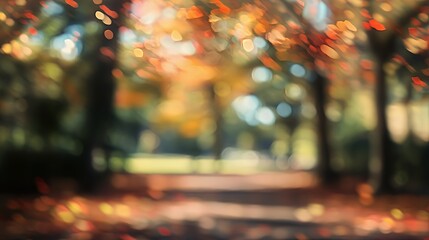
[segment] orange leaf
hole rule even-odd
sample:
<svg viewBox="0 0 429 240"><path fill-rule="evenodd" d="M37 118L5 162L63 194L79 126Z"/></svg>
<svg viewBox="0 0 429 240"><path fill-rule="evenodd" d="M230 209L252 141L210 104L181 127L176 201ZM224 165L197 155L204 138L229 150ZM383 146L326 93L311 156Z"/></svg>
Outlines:
<svg viewBox="0 0 429 240"><path fill-rule="evenodd" d="M427 87L427 84L423 81L417 76L413 76L415 77L412 77L412 80L413 84L421 87Z"/></svg>
<svg viewBox="0 0 429 240"><path fill-rule="evenodd" d="M362 23L364 28L367 30L369 30L371 27L369 23L368 22L364 22Z"/></svg>
<svg viewBox="0 0 429 240"><path fill-rule="evenodd" d="M382 31L386 30L386 28L383 24L378 21L374 19L373 19L369 21L370 26L374 29L378 31Z"/></svg>
<svg viewBox="0 0 429 240"><path fill-rule="evenodd" d="M112 10L105 5L101 5L100 8L102 10L108 15L113 18L115 19L118 18L118 13Z"/></svg>
<svg viewBox="0 0 429 240"><path fill-rule="evenodd" d="M65 3L74 8L78 8L78 6L79 6L77 2L73 0L65 0Z"/></svg>

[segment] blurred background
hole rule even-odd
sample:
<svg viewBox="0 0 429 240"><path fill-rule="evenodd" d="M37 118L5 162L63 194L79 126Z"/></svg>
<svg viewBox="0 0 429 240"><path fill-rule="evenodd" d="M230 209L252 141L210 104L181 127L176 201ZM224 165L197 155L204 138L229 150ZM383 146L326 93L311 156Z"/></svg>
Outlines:
<svg viewBox="0 0 429 240"><path fill-rule="evenodd" d="M350 194L350 201L357 201L355 209L373 204L373 194L380 194L382 203L389 202L392 193L399 197L395 204L414 203L424 220L428 218L429 203L416 204L429 192L429 14L428 0L333 0L329 1L315 0L88 0L6 0L0 7L0 189L5 209L17 194L71 197L86 193L100 200L124 192L138 196L143 195L153 200L168 196L172 199L198 189L199 197L219 201L233 197L221 191L245 192L234 197L238 199L266 199L260 190L277 189L264 203L268 206L288 202L293 208L326 194ZM319 214L323 204L311 202L311 207L298 213L298 222L308 222L306 216ZM83 203L81 198L65 208L67 213L83 212L82 207L97 203ZM395 207L387 210L390 217L385 226L402 219L403 211ZM299 189L309 198L293 201L286 189ZM76 224L76 219L58 209L59 219L68 224ZM174 235L174 229L163 226L157 228L157 236ZM206 218L198 218L203 229L216 224ZM314 233L320 237L332 237L333 230L327 229ZM298 239L306 239L305 231L290 235ZM126 202L118 211L124 213L133 204ZM112 206L100 204L100 210L106 214ZM77 225L77 229L93 229L94 225ZM404 195L422 197L406 201ZM278 230L279 240L289 236ZM138 239L132 234L119 239ZM424 225L418 232L425 233L429 228ZM186 236L190 239L199 239L199 235ZM269 209L258 209L270 216ZM167 190L180 192L164 195ZM196 230L185 229L183 234ZM217 193L202 194L207 190ZM350 230L347 236L357 233Z"/></svg>

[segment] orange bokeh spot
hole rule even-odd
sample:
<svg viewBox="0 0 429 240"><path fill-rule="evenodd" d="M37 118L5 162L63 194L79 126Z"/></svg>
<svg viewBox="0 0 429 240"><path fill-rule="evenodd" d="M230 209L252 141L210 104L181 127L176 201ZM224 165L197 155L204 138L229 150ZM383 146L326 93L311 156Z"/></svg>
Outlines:
<svg viewBox="0 0 429 240"><path fill-rule="evenodd" d="M124 75L122 71L120 69L116 68L112 71L112 75L116 78L122 78Z"/></svg>
<svg viewBox="0 0 429 240"><path fill-rule="evenodd" d="M350 65L345 62L340 62L339 65L344 71L351 71L351 69Z"/></svg>
<svg viewBox="0 0 429 240"><path fill-rule="evenodd" d="M31 12L26 12L24 15L25 17L31 20L37 20L38 18Z"/></svg>
<svg viewBox="0 0 429 240"><path fill-rule="evenodd" d="M371 18L371 15L368 10L364 9L362 10L361 11L361 15L366 18Z"/></svg>
<svg viewBox="0 0 429 240"><path fill-rule="evenodd" d="M378 31L382 31L386 30L386 28L383 24L378 21L374 19L373 19L369 21L369 25L374 29Z"/></svg>
<svg viewBox="0 0 429 240"><path fill-rule="evenodd" d="M171 232L168 228L164 227L160 227L159 226L158 231L162 236L167 236L171 235Z"/></svg>
<svg viewBox="0 0 429 240"><path fill-rule="evenodd" d="M104 13L105 13L111 17L115 19L118 18L118 13L112 10L105 5L101 5L100 8L100 9L104 11Z"/></svg>
<svg viewBox="0 0 429 240"><path fill-rule="evenodd" d="M37 29L33 28L35 27L30 27L28 30L29 34L34 35L36 35L38 33Z"/></svg>
<svg viewBox="0 0 429 240"><path fill-rule="evenodd" d="M78 6L79 6L77 2L73 0L65 0L65 3L74 8L78 8Z"/></svg>
<svg viewBox="0 0 429 240"><path fill-rule="evenodd" d="M333 59L338 59L339 57L339 55L336 50L331 47L327 45L324 44L320 46L320 50L329 57Z"/></svg>
<svg viewBox="0 0 429 240"><path fill-rule="evenodd" d="M116 91L115 98L115 105L120 108L136 107L143 106L146 104L147 100L145 94L140 92L130 90L125 88L121 88Z"/></svg>
<svg viewBox="0 0 429 240"><path fill-rule="evenodd" d="M371 70L373 67L373 62L367 59L363 59L360 63L361 67L367 70Z"/></svg>
<svg viewBox="0 0 429 240"><path fill-rule="evenodd" d="M326 35L331 39L333 40L337 40L338 38L338 37L337 33L333 30L330 29L326 31Z"/></svg>
<svg viewBox="0 0 429 240"><path fill-rule="evenodd" d="M260 57L261 62L267 67L272 69L276 71L280 71L281 69L281 67L277 62L267 55L264 55Z"/></svg>
<svg viewBox="0 0 429 240"><path fill-rule="evenodd" d="M426 83L419 78L421 77L415 76L411 78L414 85L422 87L426 87L428 86L427 83Z"/></svg>
<svg viewBox="0 0 429 240"><path fill-rule="evenodd" d="M414 37L416 37L418 32L418 29L416 28L409 28L408 30L410 35Z"/></svg>
<svg viewBox="0 0 429 240"><path fill-rule="evenodd" d="M300 40L307 44L309 44L309 42L307 36L304 34L300 34L299 37Z"/></svg>
<svg viewBox="0 0 429 240"><path fill-rule="evenodd" d="M423 23L418 19L415 18L411 20L411 24L415 26L419 26Z"/></svg>
<svg viewBox="0 0 429 240"><path fill-rule="evenodd" d="M192 6L187 12L187 18L190 19L194 19L203 17L204 15L202 11L202 10L195 6Z"/></svg>
<svg viewBox="0 0 429 240"><path fill-rule="evenodd" d="M113 39L114 35L114 33L110 30L105 30L104 33L105 38L109 40Z"/></svg>
<svg viewBox="0 0 429 240"><path fill-rule="evenodd" d="M376 78L375 74L371 71L364 71L363 76L364 79L369 83L374 83L376 79Z"/></svg>
<svg viewBox="0 0 429 240"><path fill-rule="evenodd" d="M111 59L115 59L115 54L110 48L106 47L104 47L100 48L101 55L102 54L107 57Z"/></svg>
<svg viewBox="0 0 429 240"><path fill-rule="evenodd" d="M371 27L369 23L367 22L363 22L362 24L365 29L367 30L371 29Z"/></svg>
<svg viewBox="0 0 429 240"><path fill-rule="evenodd" d="M215 5L219 7L219 12L225 14L229 14L231 11L231 9L219 0L212 0L211 2L215 4Z"/></svg>

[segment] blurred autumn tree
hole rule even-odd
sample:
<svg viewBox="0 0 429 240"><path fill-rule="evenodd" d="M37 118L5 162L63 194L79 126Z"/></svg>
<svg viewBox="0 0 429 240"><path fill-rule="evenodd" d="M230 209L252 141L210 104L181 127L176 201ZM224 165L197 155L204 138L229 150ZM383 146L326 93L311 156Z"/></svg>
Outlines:
<svg viewBox="0 0 429 240"><path fill-rule="evenodd" d="M376 126L372 138L370 147L372 152L369 163L370 181L376 191L392 191L394 187L394 175L399 172L397 154L390 150L393 146L387 124L386 114L387 108L388 94L393 89L388 89L386 85L388 79L387 72L392 72L392 65L403 64L410 70L413 76L404 79L410 90L412 84L418 88L426 87L427 83L423 80L428 78L421 64L418 69L411 66L407 60L401 55L408 52L408 59L424 59L428 49L427 39L428 1L410 1L406 3L399 2L391 3L383 1L335 1L326 3L332 12L332 20L335 24L328 24L323 36L318 38L323 41L319 46L316 41L312 43L312 47L331 58L326 61L321 62L316 58L316 68L331 81L332 89L341 92L342 81L348 85L357 83L359 78L365 80L374 91L374 102L375 112L370 114L374 114ZM295 11L301 23L305 23L305 9L311 9L314 16L310 17L309 22L321 23L316 21L318 13L322 11L321 5L323 1L304 1L301 13L299 9ZM408 155L408 159L399 159L403 161L414 161L420 157ZM404 50L403 44L408 51ZM299 2L295 7L300 6ZM364 158L359 161L366 161Z"/></svg>
<svg viewBox="0 0 429 240"><path fill-rule="evenodd" d="M110 143L105 138L114 118L113 111L113 94L115 86L112 75L112 71L116 65L116 53L117 39L123 8L127 1L99 1L78 3L74 1L50 1L34 4L30 0L27 6L25 1L10 2L0 15L8 13L14 16L21 13L21 8L25 8L24 16L32 19L19 22L20 30L2 45L2 53L12 60L9 64L16 62L26 67L24 73L27 77L27 82L21 83L15 81L13 85L18 85L26 98L20 102L25 113L22 120L23 125L15 124L12 134L21 140L10 143L2 158L3 162L11 166L4 166L2 170L7 171L11 170L21 173L16 177L19 181L31 183L33 176L48 177L55 174L65 178L70 175L81 182L82 187L92 188L94 181L94 172L92 164L93 150L97 148L107 149ZM27 173L25 169L18 166L18 162L35 167L33 173ZM93 12L102 12L107 15L102 19L97 19ZM0 23L9 25L10 19L6 18ZM15 33L15 29L8 29L9 34Z"/></svg>
<svg viewBox="0 0 429 240"><path fill-rule="evenodd" d="M392 145L387 127L386 112L387 93L386 84L387 79L386 72L390 62L395 61L407 65L414 75L408 82L421 88L428 85L421 79L427 79L427 75L421 69L419 71L410 66L398 52L398 47L403 37L407 51L415 54L411 59L419 58L427 53L427 43L425 39L427 27L427 1L412 1L405 3L389 3L382 1L338 1L327 3L309 0L301 2L289 2L273 1L278 11L283 12L284 18L273 32L271 41L280 53L290 54L294 52L291 46L298 46L304 50L297 57L302 60L309 55L309 62L319 75L328 78L330 82L330 89L324 89L324 77L317 77L315 97L319 96L316 102L318 113L319 123L318 134L322 137L320 143L329 141L324 132L327 128L325 114L325 94L342 93L346 92L347 86L355 85L364 79L374 88L374 106L376 110L374 113L376 124L371 142L371 149L373 153L369 162L370 179L376 191L393 191L393 176L397 170L393 167L398 163L395 154L387 155ZM330 176L333 172L329 170L332 166L328 151L323 158L319 158L319 164L324 166L321 175ZM319 151L323 152L330 147L319 146ZM358 161L367 162L365 158ZM416 159L416 155L409 160ZM367 158L367 154L362 157Z"/></svg>
<svg viewBox="0 0 429 240"><path fill-rule="evenodd" d="M305 86L310 87L310 95L313 99L313 102L316 113L316 130L318 146L318 172L325 184L335 179L336 174L333 169L331 161L330 151L327 121L325 110L327 85L327 77L331 77L336 70L335 67L338 62L342 60L337 51L348 51L353 47L343 41L344 37L343 34L347 29L336 29L328 28L331 20L330 12L326 4L322 2L313 2L309 1L304 4L291 2L272 1L263 3L266 9L276 9L276 14L267 11L266 22L266 37L273 45L275 49L274 55L272 55L271 62L277 63L278 68L285 72L290 72L294 75L302 78L298 81ZM337 36L335 39L329 39L329 34ZM306 76L305 69L309 69L311 73ZM341 72L338 72L338 76L341 77ZM286 92L287 96L291 92ZM283 64L288 62L292 64ZM288 67L292 65L292 69Z"/></svg>
<svg viewBox="0 0 429 240"><path fill-rule="evenodd" d="M336 16L348 19L354 24L360 33L353 41L361 55L358 61L362 71L362 77L374 87L374 93L376 124L371 147L372 154L369 163L370 181L376 191L393 191L394 187L394 175L400 170L395 167L398 163L398 156L390 149L395 148L388 128L386 112L390 94L394 91L387 84L392 77L396 65L407 65L412 73L413 77L402 78L410 90L412 85L423 88L426 84L423 80L428 78L421 67L414 69L403 56L405 52L409 59L426 58L428 47L426 41L428 1L409 1L405 2L399 1L392 2L380 1L339 1L330 5ZM407 162L417 158L408 156ZM406 51L401 46L405 45Z"/></svg>
<svg viewBox="0 0 429 240"><path fill-rule="evenodd" d="M194 138L210 129L214 129L213 152L215 158L220 159L223 148L223 112L234 98L251 90L252 84L248 76L247 64L263 51L254 48L252 40L251 25L257 23L255 18L242 25L238 19L239 14L254 14L241 3L234 4L236 9L229 9L229 14L224 16L211 15L210 10L219 11L216 5L195 6L190 2L179 2L174 4L168 1L154 1L140 2L136 1L133 5L127 28L124 28L124 35L130 36L134 35L128 43L129 48L124 50L124 55L122 68L127 73L131 67L140 79L141 84L148 83L157 83L163 96L149 120L159 128L178 127L180 133L187 138ZM242 49L242 41L251 43L251 49L247 51ZM134 57L141 58L138 62L130 62ZM234 24L240 24L241 28L235 28Z"/></svg>

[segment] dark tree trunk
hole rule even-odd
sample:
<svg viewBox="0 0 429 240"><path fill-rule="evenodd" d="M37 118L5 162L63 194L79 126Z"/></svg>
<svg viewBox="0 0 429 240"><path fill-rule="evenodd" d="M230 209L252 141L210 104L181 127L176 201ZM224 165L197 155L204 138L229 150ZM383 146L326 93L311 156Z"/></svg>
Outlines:
<svg viewBox="0 0 429 240"><path fill-rule="evenodd" d="M93 144L98 144L103 141L108 127L112 120L114 115L114 101L115 81L112 72L116 66L116 58L118 45L119 31L121 19L116 19L111 26L104 26L103 31L108 30L112 32L114 37L110 40L105 38L101 32L100 36L102 39L94 55L94 70L88 80L87 91L87 110L86 114L87 118L86 126L87 134L87 139ZM104 2L107 7L116 12L122 17L121 11L123 4L127 1L117 1L112 0Z"/></svg>
<svg viewBox="0 0 429 240"><path fill-rule="evenodd" d="M386 74L383 67L391 58L395 52L395 42L401 37L394 31L381 32L373 30L369 30L367 34L372 53L376 62L375 77L375 99L377 123L373 139L373 155L370 160L369 168L370 176L370 181L376 193L390 192L394 191L392 179L394 173L395 155L389 153L389 147L393 146L387 127L386 109L387 103L387 91ZM407 31L406 27L413 18L418 15L421 10L428 5L428 1L421 1L414 9L397 20L396 25L403 32ZM374 2L371 2L371 11L375 7Z"/></svg>
<svg viewBox="0 0 429 240"><path fill-rule="evenodd" d="M372 30L368 32L368 37L371 49L375 59L375 78L374 93L376 116L376 127L372 139L373 153L370 159L369 164L370 183L376 193L389 192L393 192L393 187L392 182L393 168L395 161L394 156L389 153L388 149L391 141L387 127L387 118L386 114L387 100L387 90L386 73L383 66L389 61L395 49L395 37L393 34L389 35L384 35L382 33Z"/></svg>
<svg viewBox="0 0 429 240"><path fill-rule="evenodd" d="M382 65L386 62L380 59L377 63L375 89L376 127L373 138L373 154L370 160L370 182L376 192L391 192L393 189L391 181L392 179L394 160L388 153L388 148L390 140L387 127L386 108L387 104L386 83L386 75Z"/></svg>
<svg viewBox="0 0 429 240"><path fill-rule="evenodd" d="M329 131L328 123L325 112L325 108L327 100L326 97L326 93L327 79L320 75L316 73L314 81L314 103L317 115L317 119L316 128L317 132L318 160L318 174L323 184L331 184L336 180L337 176L333 170L331 160Z"/></svg>
<svg viewBox="0 0 429 240"><path fill-rule="evenodd" d="M215 160L220 160L223 149L223 114L222 108L219 97L216 93L214 88L214 84L210 84L209 88L210 94L211 106L213 117L215 121L216 129L215 127L214 137L213 152L214 158ZM219 161L218 162L217 164L219 165Z"/></svg>
<svg viewBox="0 0 429 240"><path fill-rule="evenodd" d="M92 167L92 150L95 148L102 148L107 144L106 140L108 136L108 129L112 126L114 118L114 101L115 81L112 72L116 66L117 62L116 57L117 53L120 23L124 15L121 13L123 5L126 1L120 1L110 0L103 3L108 7L119 14L119 18L114 21L112 25L108 26L104 26L103 31L100 35L102 39L94 55L94 69L88 80L86 87L86 96L87 100L86 113L83 154L83 169L86 173L82 183L87 189L91 190L95 180L94 171ZM110 40L105 38L102 33L106 30L110 30L114 37Z"/></svg>

